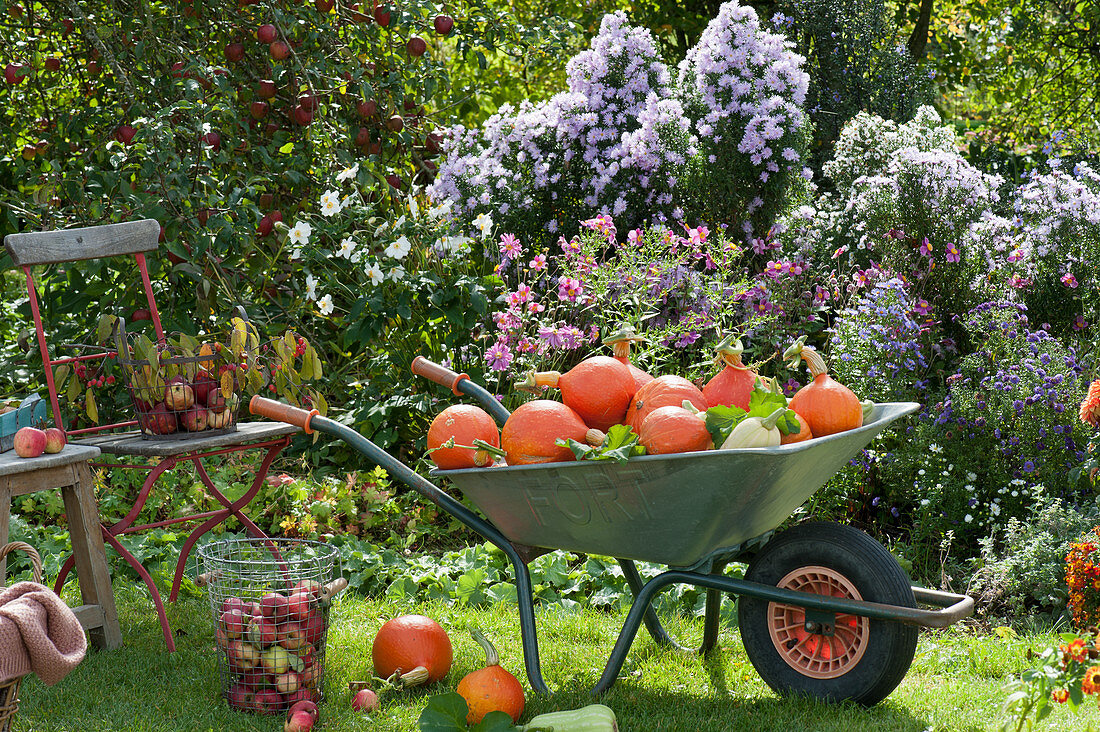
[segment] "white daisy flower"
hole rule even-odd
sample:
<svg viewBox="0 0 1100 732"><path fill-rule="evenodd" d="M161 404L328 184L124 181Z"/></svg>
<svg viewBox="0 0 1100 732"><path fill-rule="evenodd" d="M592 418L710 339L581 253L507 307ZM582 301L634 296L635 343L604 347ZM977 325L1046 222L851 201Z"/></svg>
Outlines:
<svg viewBox="0 0 1100 732"><path fill-rule="evenodd" d="M411 249L411 245L407 238L403 235L396 240L392 242L386 247L385 252L388 256L398 260L402 259L408 254Z"/></svg>
<svg viewBox="0 0 1100 732"><path fill-rule="evenodd" d="M306 279L306 297L310 300L317 300L317 295L316 288L318 283L317 279L311 274L307 274Z"/></svg>
<svg viewBox="0 0 1100 732"><path fill-rule="evenodd" d="M488 236L493 227L493 222L490 216L485 213L480 213L474 220L473 224L481 233L483 237Z"/></svg>
<svg viewBox="0 0 1100 732"><path fill-rule="evenodd" d="M337 255L348 260L352 260L355 253L356 244L352 238L348 237L343 239L337 252Z"/></svg>
<svg viewBox="0 0 1100 732"><path fill-rule="evenodd" d="M401 279L405 276L405 270L399 265L395 265L389 269L387 275L388 279L395 282Z"/></svg>
<svg viewBox="0 0 1100 732"><path fill-rule="evenodd" d="M325 294L318 302L318 308L322 315L328 315L332 313L334 308L332 296L329 294Z"/></svg>
<svg viewBox="0 0 1100 732"><path fill-rule="evenodd" d="M438 205L429 208L428 215L433 219L437 219L450 213L453 203L451 200L446 200Z"/></svg>
<svg viewBox="0 0 1100 732"><path fill-rule="evenodd" d="M297 245L303 245L307 244L312 233L312 227L306 222L297 222L294 227L289 230L288 234L288 238L291 243Z"/></svg>
<svg viewBox="0 0 1100 732"><path fill-rule="evenodd" d="M343 182L356 177L359 169L359 164L357 163L352 166L343 170L336 177L337 182Z"/></svg>
<svg viewBox="0 0 1100 732"><path fill-rule="evenodd" d="M330 217L341 212L341 201L338 192L334 191L328 191L321 195L320 203L322 216Z"/></svg>
<svg viewBox="0 0 1100 732"><path fill-rule="evenodd" d="M365 272L372 285L378 286L383 281L385 276L380 268L375 264L370 264L365 268Z"/></svg>

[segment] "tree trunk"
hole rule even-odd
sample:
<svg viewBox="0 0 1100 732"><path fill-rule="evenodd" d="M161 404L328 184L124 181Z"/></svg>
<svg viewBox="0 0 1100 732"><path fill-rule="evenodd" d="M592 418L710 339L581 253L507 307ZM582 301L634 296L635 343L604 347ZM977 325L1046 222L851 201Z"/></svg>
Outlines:
<svg viewBox="0 0 1100 732"><path fill-rule="evenodd" d="M920 11L914 29L907 43L908 50L912 59L916 62L920 62L925 56L928 39L930 23L934 0L920 0Z"/></svg>

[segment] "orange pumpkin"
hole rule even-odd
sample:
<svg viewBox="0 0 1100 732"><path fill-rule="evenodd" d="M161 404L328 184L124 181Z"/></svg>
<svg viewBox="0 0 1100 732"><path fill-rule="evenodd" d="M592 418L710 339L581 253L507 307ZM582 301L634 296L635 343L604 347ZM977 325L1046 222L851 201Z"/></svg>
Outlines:
<svg viewBox="0 0 1100 732"><path fill-rule="evenodd" d="M802 442L813 438L814 437L807 421L795 411L795 416L799 424L800 428L799 432L790 434L782 434L780 444L792 444Z"/></svg>
<svg viewBox="0 0 1100 732"><path fill-rule="evenodd" d="M681 406L685 400L690 402L701 411L705 411L709 406L702 392L688 380L676 375L665 375L656 378L637 391L625 418L625 423L631 426L635 432L640 432L642 422L649 413L663 406Z"/></svg>
<svg viewBox="0 0 1100 732"><path fill-rule="evenodd" d="M635 392L643 386L653 380L654 377L631 363L630 356L631 342L643 340L636 332L632 326L624 325L604 339L603 343L612 347L614 358L628 367L634 380Z"/></svg>
<svg viewBox="0 0 1100 732"><path fill-rule="evenodd" d="M515 465L572 461L576 459L570 448L555 445L557 439L573 439L579 442L585 442L589 428L576 412L563 403L549 400L534 400L521 405L513 412L502 429L500 445L506 454L506 460L509 465Z"/></svg>
<svg viewBox="0 0 1100 732"><path fill-rule="evenodd" d="M622 422L635 391L634 379L628 367L613 358L605 356L596 356L586 359L564 374L554 371L531 373L519 388L533 390L538 387L560 388L563 402L577 413L588 426L604 431Z"/></svg>
<svg viewBox="0 0 1100 732"><path fill-rule="evenodd" d="M476 629L471 629L471 635L482 647L486 654L486 666L468 674L460 680L456 688L457 693L465 699L468 707L467 724L474 725L480 723L483 717L493 711L500 711L509 715L517 724L525 705L525 698L522 686L516 677L499 665L499 659L496 649L488 639Z"/></svg>
<svg viewBox="0 0 1100 732"><path fill-rule="evenodd" d="M645 447L648 454L670 454L705 450L713 448L713 439L700 415L681 406L670 405L657 408L649 413L642 422L639 434L639 444Z"/></svg>
<svg viewBox="0 0 1100 732"><path fill-rule="evenodd" d="M427 433L427 447L430 452L429 457L439 468L448 470L492 466L493 456L484 450L473 449L474 439L479 439L495 447L499 447L499 431L495 422L488 413L476 406L459 404L448 407L438 414L432 422ZM452 439L456 447L439 447Z"/></svg>
<svg viewBox="0 0 1100 732"><path fill-rule="evenodd" d="M797 368L799 361L805 361L813 380L798 391L789 402L789 408L805 419L814 437L821 437L860 427L863 423L863 408L858 398L852 391L829 376L825 362L815 350L805 345L805 336L801 336L784 354L784 359L791 359L790 368Z"/></svg>
<svg viewBox="0 0 1100 732"><path fill-rule="evenodd" d="M411 686L438 681L445 677L450 669L453 657L453 649L447 632L434 620L422 615L404 615L392 619L383 624L375 636L372 647L372 659L376 676L387 679L399 671L401 683L407 686Z"/></svg>
<svg viewBox="0 0 1100 732"><path fill-rule="evenodd" d="M758 375L741 361L743 347L739 339L730 337L721 342L717 348L717 362L724 365L721 371L709 380L702 391L708 405L713 406L721 405L738 407L748 411L750 404L750 398Z"/></svg>

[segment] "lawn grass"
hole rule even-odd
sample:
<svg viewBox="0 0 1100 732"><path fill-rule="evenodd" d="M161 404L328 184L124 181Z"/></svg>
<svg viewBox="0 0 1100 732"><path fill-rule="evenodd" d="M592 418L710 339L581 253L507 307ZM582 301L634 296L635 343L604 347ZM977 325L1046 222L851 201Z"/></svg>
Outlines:
<svg viewBox="0 0 1100 732"><path fill-rule="evenodd" d="M1025 650L1052 641L1051 634L1005 639L964 627L922 634L915 663L900 687L885 701L870 709L777 697L757 676L740 646L736 628L723 628L720 652L706 659L658 649L644 630L640 632L618 682L601 701L616 710L623 732L752 730L927 731L995 729L1006 677L1025 668ZM33 677L27 677L13 730L43 732L170 730L282 730L282 719L233 712L220 697L219 677L212 649L212 620L204 597L186 597L168 608L180 650L167 654L150 600L137 586L116 587L126 646L111 652L90 651L84 662L61 683L49 689ZM417 730L416 720L430 695L452 690L460 677L481 664L482 654L465 629L476 623L497 644L503 663L525 683L516 608L506 604L479 609L398 603L344 593L333 606L321 730ZM449 678L434 687L383 697L383 709L368 722L350 709L347 682L371 676L370 643L385 618L414 611L436 617L452 636L456 658ZM545 611L538 614L543 672L555 694L552 698L529 697L525 720L535 713L582 706L592 701L587 692L599 676L623 618L594 612ZM1066 730L1100 729L1100 711L1093 706L1076 716L1061 708L1039 728ZM675 636L699 642L701 622L672 618L665 621Z"/></svg>

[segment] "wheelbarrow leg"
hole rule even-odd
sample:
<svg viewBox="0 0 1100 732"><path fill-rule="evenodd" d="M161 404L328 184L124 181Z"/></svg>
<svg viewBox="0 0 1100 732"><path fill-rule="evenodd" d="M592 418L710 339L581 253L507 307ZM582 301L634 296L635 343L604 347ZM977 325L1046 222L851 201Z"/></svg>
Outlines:
<svg viewBox="0 0 1100 732"><path fill-rule="evenodd" d="M706 654L713 650L717 645L720 626L720 615L721 603L724 593L714 588L707 588L706 593L703 640L699 650L700 654ZM727 562L716 562L712 567L711 574L723 575Z"/></svg>
<svg viewBox="0 0 1100 732"><path fill-rule="evenodd" d="M670 646L679 650L690 652L692 650L681 645L668 635L656 614L655 610L647 603L644 609L642 620L653 639L659 646ZM634 562L628 559L617 559L623 570L624 576L633 595L636 599L643 588L643 582ZM710 598L708 592L708 612Z"/></svg>
<svg viewBox="0 0 1100 732"><path fill-rule="evenodd" d="M539 656L533 597L533 589L528 568L514 548L509 544L499 545L508 555L512 563L515 576L523 653L526 672L531 687L538 694L547 696L551 693L542 676Z"/></svg>

